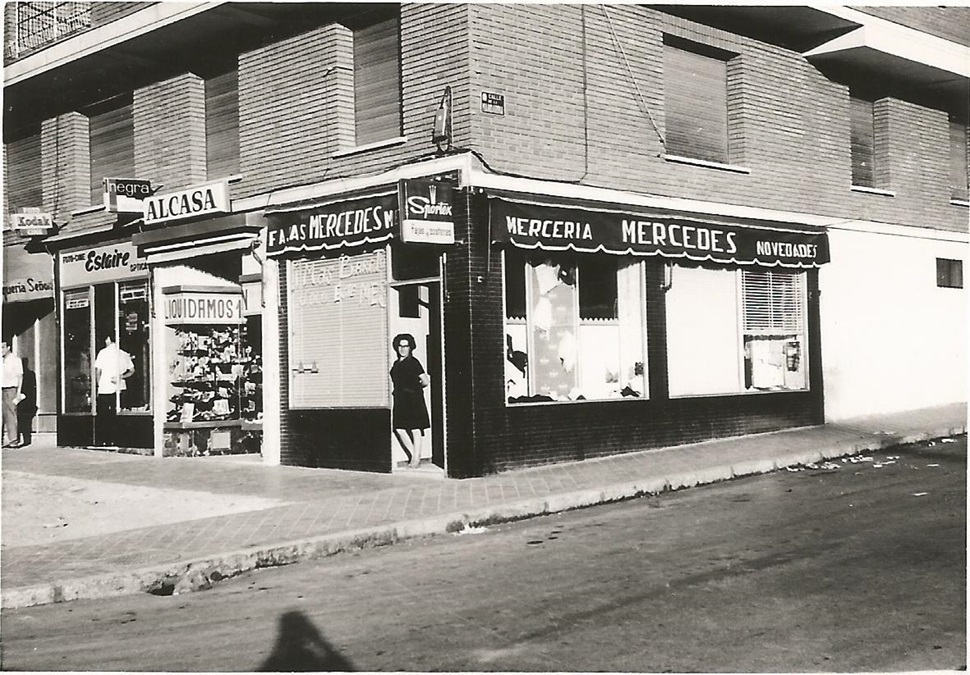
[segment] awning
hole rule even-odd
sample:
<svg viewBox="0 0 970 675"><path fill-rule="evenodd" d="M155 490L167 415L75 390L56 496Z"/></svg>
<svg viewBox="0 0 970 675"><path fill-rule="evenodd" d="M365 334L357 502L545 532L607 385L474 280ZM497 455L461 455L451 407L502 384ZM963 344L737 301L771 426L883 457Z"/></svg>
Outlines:
<svg viewBox="0 0 970 675"><path fill-rule="evenodd" d="M21 245L14 244L3 246L3 303L24 302L48 298L52 298L54 294L53 267L52 257L46 252L30 253Z"/></svg>
<svg viewBox="0 0 970 675"><path fill-rule="evenodd" d="M779 224L763 225L684 213L652 213L620 205L550 204L532 200L490 195L490 229L493 242L508 243L520 248L552 251L601 252L618 255L656 256L731 264L813 268L830 261L827 236L823 229Z"/></svg>
<svg viewBox="0 0 970 675"><path fill-rule="evenodd" d="M387 241L399 233L398 194L396 190L359 198L341 200L283 210L268 212L267 255L272 256L290 252L339 251Z"/></svg>

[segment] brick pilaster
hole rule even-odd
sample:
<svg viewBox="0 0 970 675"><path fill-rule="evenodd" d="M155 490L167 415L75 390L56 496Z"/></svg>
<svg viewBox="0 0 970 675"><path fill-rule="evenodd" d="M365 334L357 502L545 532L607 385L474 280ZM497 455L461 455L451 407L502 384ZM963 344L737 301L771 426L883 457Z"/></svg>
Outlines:
<svg viewBox="0 0 970 675"><path fill-rule="evenodd" d="M163 184L166 192L206 181L205 93L204 80L193 74L187 73L135 91L133 96L135 177Z"/></svg>
<svg viewBox="0 0 970 675"><path fill-rule="evenodd" d="M44 207L52 212L55 221L62 222L69 220L71 212L90 205L90 164L89 119L79 112L71 112L43 122L41 134L41 175Z"/></svg>

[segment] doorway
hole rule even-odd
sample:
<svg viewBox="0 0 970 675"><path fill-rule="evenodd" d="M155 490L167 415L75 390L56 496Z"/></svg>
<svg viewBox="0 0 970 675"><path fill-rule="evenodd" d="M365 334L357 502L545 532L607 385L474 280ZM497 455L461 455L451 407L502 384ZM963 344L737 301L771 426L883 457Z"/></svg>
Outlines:
<svg viewBox="0 0 970 675"><path fill-rule="evenodd" d="M421 455L423 468L435 467L444 473L446 460L444 426L444 371L443 364L440 281L436 278L402 282L393 285L390 332L392 336L404 333L412 335L415 341L414 355L430 377L430 384L424 389L425 403L428 409L431 426L425 433ZM392 431L392 469L405 469L407 462L407 454ZM391 364L397 358L392 349Z"/></svg>

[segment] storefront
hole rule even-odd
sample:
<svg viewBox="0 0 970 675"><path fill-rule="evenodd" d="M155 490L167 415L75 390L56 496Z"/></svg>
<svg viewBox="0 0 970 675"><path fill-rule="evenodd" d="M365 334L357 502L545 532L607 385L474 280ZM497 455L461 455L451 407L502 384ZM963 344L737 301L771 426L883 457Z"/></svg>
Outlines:
<svg viewBox="0 0 970 675"><path fill-rule="evenodd" d="M452 228L442 241L415 243L404 225L402 187L269 212L268 253L279 267L280 287L282 444L284 463L378 471L401 469L406 456L391 432L392 400L388 371L395 358L390 339L402 332L416 335L416 355L432 378L425 397L432 417L428 460L451 477L473 476L507 469L822 423L823 405L818 323L817 268L829 260L825 230L789 223L771 223L617 204L465 189L454 191Z"/></svg>
<svg viewBox="0 0 970 675"><path fill-rule="evenodd" d="M3 339L9 341L13 351L33 373L36 381L36 396L37 412L32 422L32 432L54 432L56 428L57 394L57 375L56 362L46 357L56 351L57 343L54 298L53 264L51 256L44 250L30 251L24 241L14 241L12 239L3 246Z"/></svg>

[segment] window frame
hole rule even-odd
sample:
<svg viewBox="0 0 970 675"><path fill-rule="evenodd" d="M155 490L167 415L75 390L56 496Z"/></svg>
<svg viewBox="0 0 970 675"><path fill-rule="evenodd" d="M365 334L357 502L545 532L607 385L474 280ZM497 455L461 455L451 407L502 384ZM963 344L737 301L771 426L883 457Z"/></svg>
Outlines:
<svg viewBox="0 0 970 675"><path fill-rule="evenodd" d="M942 258L936 257L936 286L940 288L964 289L963 272L963 261L959 259Z"/></svg>

